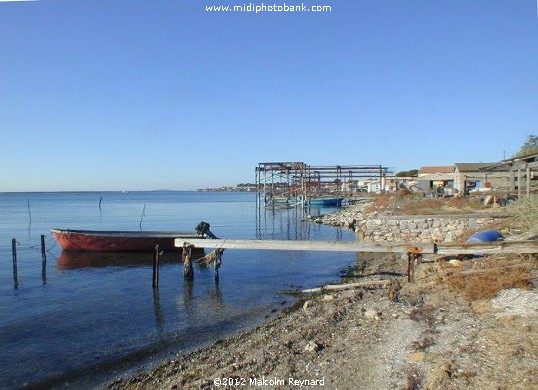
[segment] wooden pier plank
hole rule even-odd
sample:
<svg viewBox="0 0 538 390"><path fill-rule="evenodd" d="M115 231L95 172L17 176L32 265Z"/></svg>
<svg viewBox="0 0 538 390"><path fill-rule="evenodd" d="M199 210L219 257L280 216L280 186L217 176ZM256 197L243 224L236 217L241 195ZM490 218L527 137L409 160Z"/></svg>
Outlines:
<svg viewBox="0 0 538 390"><path fill-rule="evenodd" d="M524 254L538 253L538 240L527 240L523 241L501 241L472 243L436 243L437 249L436 253L440 255L477 254L475 253L488 254L513 253Z"/></svg>
<svg viewBox="0 0 538 390"><path fill-rule="evenodd" d="M321 251L367 252L400 253L406 253L410 252L419 253L434 253L434 244L424 244L416 243L407 245L398 243L371 243L348 241L311 241L301 240L297 241L291 240L244 240L222 239L189 239L177 238L175 241L175 247L183 247L185 242L199 248L241 249L276 250L293 250L306 251L310 250Z"/></svg>
<svg viewBox="0 0 538 390"><path fill-rule="evenodd" d="M280 240L249 240L227 239L194 239L175 238L175 247L182 247L186 243L202 248L213 249L246 249L269 250L329 251L358 252L403 253L417 253L447 255L470 254L481 253L485 254L502 253L538 253L538 240L514 241L501 241L477 243L413 243L409 244L403 243L376 243L349 241L332 241Z"/></svg>

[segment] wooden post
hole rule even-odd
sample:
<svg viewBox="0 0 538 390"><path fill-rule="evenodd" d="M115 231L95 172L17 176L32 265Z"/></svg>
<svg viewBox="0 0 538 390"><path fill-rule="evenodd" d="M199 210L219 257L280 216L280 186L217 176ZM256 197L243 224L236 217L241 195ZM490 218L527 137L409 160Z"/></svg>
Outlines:
<svg viewBox="0 0 538 390"><path fill-rule="evenodd" d="M530 195L531 179L530 175L531 177L530 167L528 163L526 165L526 195L527 199Z"/></svg>
<svg viewBox="0 0 538 390"><path fill-rule="evenodd" d="M522 190L521 187L521 169L518 165L518 175L517 179L518 193L518 199L521 199Z"/></svg>
<svg viewBox="0 0 538 390"><path fill-rule="evenodd" d="M422 255L420 252L409 252L408 255L408 282L413 283L414 283L415 267L421 263Z"/></svg>
<svg viewBox="0 0 538 390"><path fill-rule="evenodd" d="M46 250L45 239L45 235L41 235L41 244L42 264L42 279L44 285L46 282Z"/></svg>
<svg viewBox="0 0 538 390"><path fill-rule="evenodd" d="M188 280L192 280L194 276L194 273L192 264L191 259L191 255L192 245L186 244L186 242L183 246L182 258L183 260L183 271L184 279Z"/></svg>
<svg viewBox="0 0 538 390"><path fill-rule="evenodd" d="M153 279L152 286L153 288L157 288L159 283L159 246L158 244L155 246L155 250L153 260Z"/></svg>
<svg viewBox="0 0 538 390"><path fill-rule="evenodd" d="M13 238L12 241L12 245L13 265L13 270L14 288L17 289L18 287L18 272L17 267L18 269L17 260L17 250L16 248L17 242L15 238Z"/></svg>
<svg viewBox="0 0 538 390"><path fill-rule="evenodd" d="M32 221L32 217L30 207L30 203L28 198L27 200L27 205L29 217L29 226L31 226Z"/></svg>
<svg viewBox="0 0 538 390"><path fill-rule="evenodd" d="M414 282L414 259L412 253L409 253L407 254L408 258L408 268L407 272L408 276L408 282L410 283Z"/></svg>
<svg viewBox="0 0 538 390"><path fill-rule="evenodd" d="M45 235L41 235L41 248L42 260L45 264L46 260L46 250L45 239Z"/></svg>

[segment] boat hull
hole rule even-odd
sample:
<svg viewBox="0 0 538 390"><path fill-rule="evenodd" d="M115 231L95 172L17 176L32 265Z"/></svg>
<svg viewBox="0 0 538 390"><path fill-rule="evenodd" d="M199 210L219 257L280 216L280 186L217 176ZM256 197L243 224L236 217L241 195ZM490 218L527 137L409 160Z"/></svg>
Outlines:
<svg viewBox="0 0 538 390"><path fill-rule="evenodd" d="M63 251L94 252L138 252L151 251L155 250L155 246L159 244L159 250L168 251L179 250L174 245L175 238L202 238L195 233L166 231L164 232L152 231L154 232L122 231L98 231L70 230L52 229L51 231L55 237Z"/></svg>
<svg viewBox="0 0 538 390"><path fill-rule="evenodd" d="M499 239L503 239L503 237L501 233L495 230L486 230L484 231L478 232L472 235L466 242L468 243L487 242L491 242L499 240Z"/></svg>
<svg viewBox="0 0 538 390"><path fill-rule="evenodd" d="M321 206L340 206L343 200L343 198L313 198L308 201L310 205Z"/></svg>

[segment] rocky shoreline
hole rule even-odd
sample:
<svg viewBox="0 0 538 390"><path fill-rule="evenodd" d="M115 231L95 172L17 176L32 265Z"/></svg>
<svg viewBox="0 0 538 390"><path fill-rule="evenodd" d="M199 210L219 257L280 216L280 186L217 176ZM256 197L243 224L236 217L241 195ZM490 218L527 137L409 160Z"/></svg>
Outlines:
<svg viewBox="0 0 538 390"><path fill-rule="evenodd" d="M334 213L320 216L307 216L311 222L350 229L355 232L359 240L377 242L448 242L455 241L466 233L478 230L485 226L491 226L508 217L508 213L500 211L433 215L403 215L390 213L368 212L367 209L372 205L372 200L364 199L358 204L343 208Z"/></svg>
<svg viewBox="0 0 538 390"><path fill-rule="evenodd" d="M345 281L390 279L389 289L364 287L335 292L301 296L297 303L267 323L195 351L180 355L148 371L141 371L130 377L117 379L106 386L111 389L150 389L271 388L323 387L334 389L374 388L378 389L461 388L538 388L537 313L537 291L528 284L538 276L536 257L488 257L477 261L451 262L434 261L421 265L415 275L416 283L407 283L405 279L405 261L398 255L364 254L358 262L346 272ZM481 295L467 287L481 283L482 287L504 281L505 285L495 285ZM364 206L358 205L355 212L363 212ZM505 270L507 264L518 265Z"/></svg>

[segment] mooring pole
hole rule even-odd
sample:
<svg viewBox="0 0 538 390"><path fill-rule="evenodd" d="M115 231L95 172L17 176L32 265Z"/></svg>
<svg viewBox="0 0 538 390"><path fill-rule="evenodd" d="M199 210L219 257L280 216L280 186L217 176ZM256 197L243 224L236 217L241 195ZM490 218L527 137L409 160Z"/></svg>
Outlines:
<svg viewBox="0 0 538 390"><path fill-rule="evenodd" d="M191 255L192 245L185 243L182 250L183 270L184 279L188 280L192 280L194 277L194 273L192 264L191 259Z"/></svg>
<svg viewBox="0 0 538 390"><path fill-rule="evenodd" d="M153 279L152 286L153 288L157 288L159 283L159 247L158 243L155 247L155 251L153 259Z"/></svg>
<svg viewBox="0 0 538 390"><path fill-rule="evenodd" d="M14 288L17 289L18 287L18 281L17 262L17 250L16 248L17 242L15 238L13 238L12 241L12 245L13 265L13 270Z"/></svg>
<svg viewBox="0 0 538 390"><path fill-rule="evenodd" d="M46 282L46 250L45 239L45 235L41 235L41 244L42 264L42 279L44 285Z"/></svg>
<svg viewBox="0 0 538 390"><path fill-rule="evenodd" d="M46 262L46 248L45 239L45 235L41 235L41 249L42 259L45 264Z"/></svg>

